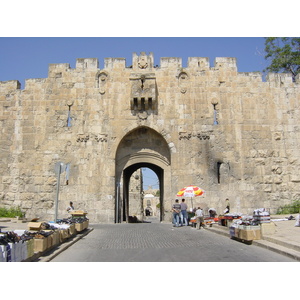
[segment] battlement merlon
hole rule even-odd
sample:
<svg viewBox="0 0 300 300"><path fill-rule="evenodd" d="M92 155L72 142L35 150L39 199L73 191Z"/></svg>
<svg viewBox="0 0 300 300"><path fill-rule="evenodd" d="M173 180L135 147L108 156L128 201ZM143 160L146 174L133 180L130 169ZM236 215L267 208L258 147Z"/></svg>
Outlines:
<svg viewBox="0 0 300 300"><path fill-rule="evenodd" d="M104 61L104 69L110 70L117 69L125 69L126 67L126 62L125 58L105 58Z"/></svg>
<svg viewBox="0 0 300 300"><path fill-rule="evenodd" d="M48 78L58 78L62 77L62 73L67 72L69 69L70 71L70 64L66 63L61 63L57 64L49 64L48 73Z"/></svg>
<svg viewBox="0 0 300 300"><path fill-rule="evenodd" d="M7 81L0 81L0 91L6 91L17 90L21 89L21 83L17 80L11 80Z"/></svg>
<svg viewBox="0 0 300 300"><path fill-rule="evenodd" d="M237 67L236 58L234 57L216 57L215 60L214 65L214 69L217 70L231 70L237 72Z"/></svg>
<svg viewBox="0 0 300 300"><path fill-rule="evenodd" d="M207 57L188 57L188 62L187 67L190 68L200 68L201 71L209 70L210 66L209 58Z"/></svg>

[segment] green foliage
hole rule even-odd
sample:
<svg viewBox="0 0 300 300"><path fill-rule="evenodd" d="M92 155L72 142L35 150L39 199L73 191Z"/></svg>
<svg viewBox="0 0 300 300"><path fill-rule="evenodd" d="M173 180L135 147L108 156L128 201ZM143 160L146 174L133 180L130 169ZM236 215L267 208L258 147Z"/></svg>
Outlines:
<svg viewBox="0 0 300 300"><path fill-rule="evenodd" d="M278 214L292 214L299 213L300 211L300 200L296 200L290 205L285 205L278 208L277 213Z"/></svg>
<svg viewBox="0 0 300 300"><path fill-rule="evenodd" d="M300 37L269 37L265 39L265 53L266 51L265 59L266 59L271 61L270 65L263 71L278 72L291 73L294 81L295 81L295 78L300 71Z"/></svg>
<svg viewBox="0 0 300 300"><path fill-rule="evenodd" d="M21 211L20 207L3 208L0 207L0 217L14 218L17 217L24 217L25 215L25 213Z"/></svg>

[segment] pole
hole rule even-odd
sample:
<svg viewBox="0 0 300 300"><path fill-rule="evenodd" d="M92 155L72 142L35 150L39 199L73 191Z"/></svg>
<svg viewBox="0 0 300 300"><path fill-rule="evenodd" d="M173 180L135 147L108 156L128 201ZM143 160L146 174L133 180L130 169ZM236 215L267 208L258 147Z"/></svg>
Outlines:
<svg viewBox="0 0 300 300"><path fill-rule="evenodd" d="M60 177L62 164L60 162L58 168L57 185L56 197L55 204L55 211L54 222L57 222L58 210L58 201L59 195L60 181Z"/></svg>
<svg viewBox="0 0 300 300"><path fill-rule="evenodd" d="M119 223L119 185L120 185L118 181L117 183L117 195L115 212L116 214L115 219L115 223Z"/></svg>

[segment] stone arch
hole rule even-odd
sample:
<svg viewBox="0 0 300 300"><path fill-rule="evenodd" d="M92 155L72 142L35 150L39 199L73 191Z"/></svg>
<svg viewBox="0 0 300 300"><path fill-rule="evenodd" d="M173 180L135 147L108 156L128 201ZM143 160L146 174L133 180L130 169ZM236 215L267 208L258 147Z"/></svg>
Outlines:
<svg viewBox="0 0 300 300"><path fill-rule="evenodd" d="M164 211L166 195L171 192L169 190L171 187L171 153L169 145L161 134L150 128L145 126L136 128L125 135L119 144L116 151L115 180L116 187L115 220L116 223L128 221L128 208L129 202L128 193L128 189L130 177L136 170L143 167L147 167L153 170L156 174L159 180L160 186L160 213L160 221L164 221L165 217Z"/></svg>

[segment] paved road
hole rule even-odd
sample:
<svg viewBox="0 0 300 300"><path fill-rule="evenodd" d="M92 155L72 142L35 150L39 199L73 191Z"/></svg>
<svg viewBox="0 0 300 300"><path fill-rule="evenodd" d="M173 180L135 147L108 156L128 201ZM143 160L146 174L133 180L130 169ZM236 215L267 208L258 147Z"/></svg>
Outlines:
<svg viewBox="0 0 300 300"><path fill-rule="evenodd" d="M171 224L149 223L125 224L92 224L89 226L95 228L92 232L83 238L52 260L54 262L289 262L293 262L294 260L268 250L252 245L247 245L224 236L217 234L205 229L197 230L190 227L184 227L174 228Z"/></svg>

